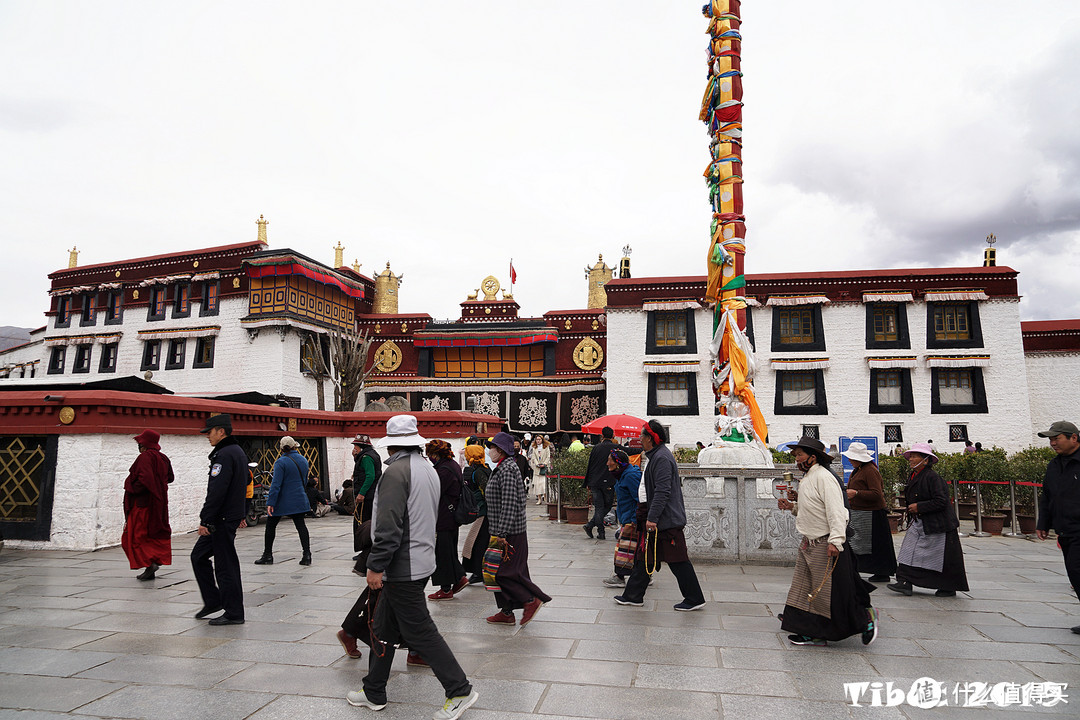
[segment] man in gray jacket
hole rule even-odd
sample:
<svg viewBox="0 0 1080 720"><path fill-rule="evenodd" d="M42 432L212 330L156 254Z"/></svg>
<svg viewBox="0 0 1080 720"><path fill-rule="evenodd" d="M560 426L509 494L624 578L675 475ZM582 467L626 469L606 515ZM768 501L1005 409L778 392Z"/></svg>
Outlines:
<svg viewBox="0 0 1080 720"><path fill-rule="evenodd" d="M641 606L652 573L659 569L662 562L667 562L677 580L684 601L674 605L675 611L695 611L704 607L705 599L694 569L689 559L683 529L686 523L686 515L677 463L667 445L666 429L655 420L651 420L642 428L642 447L647 458L642 484L645 494L637 515L637 527L640 537L647 538L647 545L644 552L639 551L630 577L627 581L623 595L615 596L614 601L621 605Z"/></svg>
<svg viewBox="0 0 1080 720"><path fill-rule="evenodd" d="M386 436L378 445L387 448L390 455L375 491L372 524L373 543L367 562L367 583L374 596L378 590L374 613L368 674L363 678L363 689L348 693L347 700L352 705L381 711L387 703L386 686L397 645L404 645L427 662L445 690L446 701L433 720L455 720L479 698L432 620L427 607L424 589L435 568L435 530L441 482L432 465L420 452L427 441L419 435L414 415L397 415L387 422Z"/></svg>

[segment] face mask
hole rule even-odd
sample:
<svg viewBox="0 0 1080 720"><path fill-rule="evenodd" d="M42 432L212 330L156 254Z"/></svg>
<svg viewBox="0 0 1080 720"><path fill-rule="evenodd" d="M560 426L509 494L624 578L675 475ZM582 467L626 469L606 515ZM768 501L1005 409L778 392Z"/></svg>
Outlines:
<svg viewBox="0 0 1080 720"><path fill-rule="evenodd" d="M814 463L811 459L808 459L797 463L797 468L802 472L807 472L811 468Z"/></svg>

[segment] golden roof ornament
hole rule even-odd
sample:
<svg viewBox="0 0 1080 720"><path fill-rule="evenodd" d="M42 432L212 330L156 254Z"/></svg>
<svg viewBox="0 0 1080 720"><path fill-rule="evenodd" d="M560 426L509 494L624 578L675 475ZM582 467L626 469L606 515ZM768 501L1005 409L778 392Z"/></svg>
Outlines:
<svg viewBox="0 0 1080 720"><path fill-rule="evenodd" d="M261 213L260 216L256 223L258 227L258 232L257 241L268 245L267 234L267 229L268 221L264 219L264 217Z"/></svg>
<svg viewBox="0 0 1080 720"><path fill-rule="evenodd" d="M585 268L585 272L588 279L588 309L602 309L606 307L607 300L605 286L612 278L614 269L606 265L603 260L601 253L595 266Z"/></svg>
<svg viewBox="0 0 1080 720"><path fill-rule="evenodd" d="M333 267L336 269L341 267L344 265L343 254L344 249L339 240L334 248L333 247L335 253L334 258L334 263Z"/></svg>
<svg viewBox="0 0 1080 720"><path fill-rule="evenodd" d="M390 268L390 262L387 262L385 270L375 276L375 291L372 312L376 314L398 314L398 290L404 275L394 275Z"/></svg>
<svg viewBox="0 0 1080 720"><path fill-rule="evenodd" d="M69 254L68 269L77 267L77 264L79 252L77 249L77 246L73 246L73 248L69 250Z"/></svg>
<svg viewBox="0 0 1080 720"><path fill-rule="evenodd" d="M501 286L497 278L493 276L488 276L483 280L480 288L484 293L484 301L493 301L498 300L497 295L501 287Z"/></svg>
<svg viewBox="0 0 1080 720"><path fill-rule="evenodd" d="M351 266L354 271L354 272L359 273L362 265L358 261L358 259L354 258L354 262Z"/></svg>

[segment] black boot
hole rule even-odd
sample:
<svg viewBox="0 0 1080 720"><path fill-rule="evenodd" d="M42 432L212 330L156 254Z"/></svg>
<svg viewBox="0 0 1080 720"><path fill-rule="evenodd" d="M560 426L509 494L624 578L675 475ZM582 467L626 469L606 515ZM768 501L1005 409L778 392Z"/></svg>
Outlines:
<svg viewBox="0 0 1080 720"><path fill-rule="evenodd" d="M135 577L140 580L150 580L155 578L156 572L160 567L156 564L151 564L140 574Z"/></svg>
<svg viewBox="0 0 1080 720"><path fill-rule="evenodd" d="M589 538L593 538L592 526L591 523L587 523L582 526L585 532Z"/></svg>
<svg viewBox="0 0 1080 720"><path fill-rule="evenodd" d="M310 551L304 551L301 559L298 563L305 566L311 565L312 561L312 557Z"/></svg>
<svg viewBox="0 0 1080 720"><path fill-rule="evenodd" d="M262 556L253 563L259 565L268 565L274 563L273 555L268 552L264 552Z"/></svg>
<svg viewBox="0 0 1080 720"><path fill-rule="evenodd" d="M911 596L913 595L912 585L907 582L899 581L896 583L887 585L887 588L902 595Z"/></svg>

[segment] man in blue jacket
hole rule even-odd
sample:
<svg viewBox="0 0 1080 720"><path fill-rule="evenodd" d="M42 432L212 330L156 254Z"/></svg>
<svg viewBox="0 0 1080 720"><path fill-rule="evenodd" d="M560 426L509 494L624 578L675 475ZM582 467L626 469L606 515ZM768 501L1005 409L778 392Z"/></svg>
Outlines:
<svg viewBox="0 0 1080 720"><path fill-rule="evenodd" d="M378 711L387 705L386 687L396 647L403 645L426 661L444 688L446 700L443 706L434 716L434 720L455 720L479 698L431 617L427 605L424 589L435 568L435 531L441 482L433 466L420 452L427 441L418 434L415 416L398 414L387 421L387 436L378 444L389 451L386 467L375 490L372 525L372 546L367 562L367 584L372 593L379 591L372 620L372 649L369 655L369 672L363 679L363 689L346 694L351 705Z"/></svg>
<svg viewBox="0 0 1080 720"><path fill-rule="evenodd" d="M639 490L641 479L641 470L636 466L631 464L628 454L623 450L614 448L609 454L607 465L609 471L615 479L616 517L622 533L635 526L638 504ZM609 587L624 587L630 570L616 565L612 576L602 582Z"/></svg>
<svg viewBox="0 0 1080 720"><path fill-rule="evenodd" d="M246 487L249 480L248 459L232 434L231 415L219 414L208 418L201 432L207 435L213 449L209 455L210 465L206 498L200 513L199 537L190 553L193 570L205 605L194 617L202 618L224 609L224 614L209 621L210 625L244 624L244 614L240 566L235 547L236 530L246 514Z"/></svg>
<svg viewBox="0 0 1080 720"><path fill-rule="evenodd" d="M681 483L676 462L667 445L666 429L655 420L651 420L642 428L641 443L648 461L644 473L645 499L638 507L637 519L640 536L648 539L644 552L640 546L632 572L623 594L615 597L615 602L621 605L642 606L645 592L649 584L650 574L659 568L662 562L667 562L676 578L684 600L673 607L677 611L695 611L704 607L705 599L688 554L683 530L686 520Z"/></svg>

